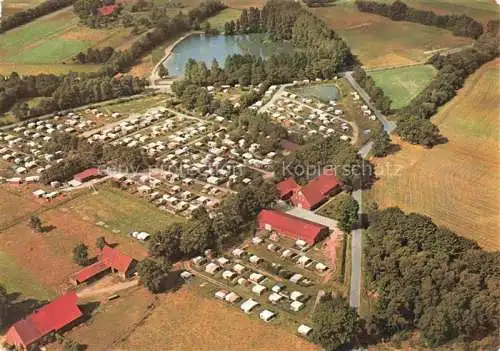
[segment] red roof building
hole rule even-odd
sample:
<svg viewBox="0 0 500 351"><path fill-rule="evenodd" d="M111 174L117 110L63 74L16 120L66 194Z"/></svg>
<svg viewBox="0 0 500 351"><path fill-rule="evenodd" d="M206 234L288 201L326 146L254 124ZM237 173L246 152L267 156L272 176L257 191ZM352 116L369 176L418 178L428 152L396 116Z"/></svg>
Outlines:
<svg viewBox="0 0 500 351"><path fill-rule="evenodd" d="M295 240L302 240L311 245L314 244L330 233L328 227L281 212L272 210L262 210L259 214L257 220L258 228L262 230L275 231L279 234Z"/></svg>
<svg viewBox="0 0 500 351"><path fill-rule="evenodd" d="M100 176L101 174L98 168L90 168L74 175L73 179L81 183L85 182Z"/></svg>
<svg viewBox="0 0 500 351"><path fill-rule="evenodd" d="M340 191L342 184L333 174L324 174L317 177L304 186L294 191L291 200L295 206L311 210L317 207L327 200L330 194Z"/></svg>
<svg viewBox="0 0 500 351"><path fill-rule="evenodd" d="M117 5L113 4L109 5L106 5L98 9L98 15L99 17L103 17L108 16L113 14L117 7Z"/></svg>
<svg viewBox="0 0 500 351"><path fill-rule="evenodd" d="M105 246L98 258L98 261L91 265L85 267L71 276L70 281L75 285L81 284L102 273L108 270L111 270L118 273L121 277L126 278L130 273L134 259L127 255L126 255L119 251L108 246Z"/></svg>
<svg viewBox="0 0 500 351"><path fill-rule="evenodd" d="M280 195L280 199L285 200L290 198L295 190L300 187L299 186L292 178L287 178L281 182L276 185L278 191Z"/></svg>
<svg viewBox="0 0 500 351"><path fill-rule="evenodd" d="M75 292L71 292L61 296L50 303L37 310L23 319L15 323L10 327L5 336L5 342L10 345L25 349L30 345L49 333L59 331L81 317L82 313L77 304L77 296Z"/></svg>

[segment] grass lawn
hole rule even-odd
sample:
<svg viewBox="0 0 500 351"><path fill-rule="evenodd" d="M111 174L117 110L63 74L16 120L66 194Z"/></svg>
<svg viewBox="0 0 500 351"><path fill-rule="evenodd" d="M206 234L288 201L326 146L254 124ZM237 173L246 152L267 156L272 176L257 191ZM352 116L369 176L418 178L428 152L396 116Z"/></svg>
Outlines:
<svg viewBox="0 0 500 351"><path fill-rule="evenodd" d="M8 293L20 293L25 297L32 297L41 300L48 300L57 295L55 291L44 286L37 278L37 275L27 270L23 267L10 255L0 250L0 265L2 268L0 271L0 284L6 288Z"/></svg>
<svg viewBox="0 0 500 351"><path fill-rule="evenodd" d="M3 4L3 8L2 15L3 17L7 17L19 12L24 11L30 8L32 8L38 5L44 1L42 0L8 0L10 1L5 1Z"/></svg>
<svg viewBox="0 0 500 351"><path fill-rule="evenodd" d="M142 113L153 107L159 106L161 101L165 99L165 95L157 95L136 99L130 101L107 105L99 108L101 110L109 114L113 112L118 112L126 116L130 114L137 113Z"/></svg>
<svg viewBox="0 0 500 351"><path fill-rule="evenodd" d="M381 88L392 101L391 107L394 109L398 109L405 106L425 88L438 71L431 65L422 65L420 66L416 66L385 70L369 72L369 75L374 79L377 86Z"/></svg>
<svg viewBox="0 0 500 351"><path fill-rule="evenodd" d="M224 30L224 24L229 21L234 20L236 21L240 16L241 12L242 11L238 9L228 8L223 10L216 15L210 18L208 21L209 22L211 27L219 30L222 31Z"/></svg>
<svg viewBox="0 0 500 351"><path fill-rule="evenodd" d="M122 190L113 188L109 185L99 186L97 194L88 193L67 204L70 211L83 217L94 223L102 221L107 225L109 230L118 229L122 234L126 234L132 231L145 231L150 233L154 233L168 226L170 223L183 221L182 218L160 211L153 205L138 196L129 194Z"/></svg>
<svg viewBox="0 0 500 351"><path fill-rule="evenodd" d="M328 217L334 219L338 219L335 217L335 213L334 211L336 206L341 202L350 197L350 195L344 192L340 192L342 193L338 194L332 198L326 203L319 208L316 212L320 215Z"/></svg>
<svg viewBox="0 0 500 351"><path fill-rule="evenodd" d="M495 1L485 0L403 0L407 5L418 9L431 10L441 15L446 14L465 14L485 23L490 20L497 19L500 15L500 11L498 5L495 4ZM381 2L392 3L394 0L378 0Z"/></svg>
<svg viewBox="0 0 500 351"><path fill-rule="evenodd" d="M350 46L352 50L358 57L365 67L387 67L421 62L431 55L433 50L454 48L470 44L472 40L468 38L455 37L449 31L433 27L407 22L395 22L387 18L373 14L359 12L355 7L353 1L346 1L331 7L310 9L317 17L325 22L342 36Z"/></svg>
<svg viewBox="0 0 500 351"><path fill-rule="evenodd" d="M402 150L385 158L373 159L379 179L368 193L370 197L378 202L381 207L398 206L404 210L422 213L431 217L436 223L446 226L460 235L475 240L486 250L500 250L500 177L498 171L500 167L499 141L498 94L500 87L500 59L485 65L470 77L454 99L439 110L433 119L449 142L429 150L421 147L400 143Z"/></svg>

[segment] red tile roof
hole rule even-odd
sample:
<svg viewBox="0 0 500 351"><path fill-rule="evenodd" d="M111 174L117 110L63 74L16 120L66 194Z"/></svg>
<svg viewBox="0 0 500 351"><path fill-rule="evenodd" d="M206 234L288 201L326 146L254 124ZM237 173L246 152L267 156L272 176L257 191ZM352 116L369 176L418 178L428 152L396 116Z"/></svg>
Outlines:
<svg viewBox="0 0 500 351"><path fill-rule="evenodd" d="M123 254L123 253L108 246L105 246L102 251L100 258L100 260L106 263L110 267L117 270L121 273L126 273L133 260L130 256Z"/></svg>
<svg viewBox="0 0 500 351"><path fill-rule="evenodd" d="M82 183L84 182L100 175L100 172L98 168L90 168L74 175L73 178L73 179L78 181Z"/></svg>
<svg viewBox="0 0 500 351"><path fill-rule="evenodd" d="M50 303L37 310L23 319L13 324L6 333L5 340L8 344L26 348L31 344L51 332L59 330L81 317L82 313L77 305L77 296L75 292L71 292L59 297Z"/></svg>
<svg viewBox="0 0 500 351"><path fill-rule="evenodd" d="M272 210L262 210L257 217L259 229L269 229L269 227L281 235L288 237L294 240L300 239L305 241L310 244L313 244L320 239L321 235L328 232L328 227L281 212Z"/></svg>
<svg viewBox="0 0 500 351"><path fill-rule="evenodd" d="M97 261L97 262L82 269L74 274L73 277L78 283L82 283L102 272L110 268L109 265L102 261Z"/></svg>
<svg viewBox="0 0 500 351"><path fill-rule="evenodd" d="M341 183L333 174L329 173L324 174L319 176L312 180L306 185L301 188L296 190L291 198L293 205L308 209L313 209L318 205L325 200L328 194L335 189L340 187Z"/></svg>
<svg viewBox="0 0 500 351"><path fill-rule="evenodd" d="M117 7L117 5L113 4L111 5L106 5L98 9L98 16L105 17L103 16L107 16L113 14Z"/></svg>
<svg viewBox="0 0 500 351"><path fill-rule="evenodd" d="M280 198L283 199L288 197L292 195L293 191L300 187L299 186L292 178L287 178L281 182L276 185L278 191L280 195Z"/></svg>

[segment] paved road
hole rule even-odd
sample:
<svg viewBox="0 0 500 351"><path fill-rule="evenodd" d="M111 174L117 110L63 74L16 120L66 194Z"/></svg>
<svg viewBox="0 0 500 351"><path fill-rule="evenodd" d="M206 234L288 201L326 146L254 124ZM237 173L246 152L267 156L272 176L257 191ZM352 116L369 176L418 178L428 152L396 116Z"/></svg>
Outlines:
<svg viewBox="0 0 500 351"><path fill-rule="evenodd" d="M319 215L311 211L301 208L293 207L286 210L285 212L294 216L320 224L328 227L333 230L337 228L337 221L330 218Z"/></svg>
<svg viewBox="0 0 500 351"><path fill-rule="evenodd" d="M363 88L357 83L353 77L353 71L349 71L344 73L344 75L347 80L351 85L359 94L365 102L374 113L376 117L380 120L383 125L385 131L389 133L395 129L396 125L394 122L388 120L380 111L376 109L374 105L373 105L369 96Z"/></svg>
<svg viewBox="0 0 500 351"><path fill-rule="evenodd" d="M362 234L361 229L356 229L351 232L351 271L350 290L350 294L349 298L351 307L359 308L360 304L361 288L361 267L362 245ZM362 190L355 190L352 195L355 200L360 204L360 209L358 214L361 215L362 194Z"/></svg>

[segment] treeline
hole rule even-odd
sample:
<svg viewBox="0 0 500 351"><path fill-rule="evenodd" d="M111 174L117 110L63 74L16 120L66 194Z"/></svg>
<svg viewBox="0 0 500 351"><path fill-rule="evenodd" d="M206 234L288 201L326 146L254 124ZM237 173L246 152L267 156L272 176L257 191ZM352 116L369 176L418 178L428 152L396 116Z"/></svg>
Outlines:
<svg viewBox="0 0 500 351"><path fill-rule="evenodd" d="M83 64L90 63L99 64L107 62L112 55L114 54L115 50L111 47L106 47L102 49L96 48L89 48L86 53L81 52L76 55L73 60L78 63Z"/></svg>
<svg viewBox="0 0 500 351"><path fill-rule="evenodd" d="M43 2L37 6L33 8L29 8L23 11L19 12L7 17L3 17L0 23L0 33L2 33L9 30L27 23L35 19L43 16L68 6L72 5L76 0L48 0Z"/></svg>
<svg viewBox="0 0 500 351"><path fill-rule="evenodd" d="M167 16L155 19L157 22L154 28L146 34L140 37L133 43L129 49L122 51L116 51L103 67L102 72L108 75L113 75L118 72L124 72L134 65L136 61L156 47L170 39L176 38L181 34L191 29L198 29L201 22L222 10L226 7L219 0L206 0L197 7L189 11L187 15L182 13L178 14L172 18Z"/></svg>
<svg viewBox="0 0 500 351"><path fill-rule="evenodd" d="M458 15L454 14L448 15L438 15L432 11L428 10L420 10L407 6L404 2L397 0L391 4L380 3L376 1L356 0L356 5L359 11L373 13L390 18L395 21L406 21L418 23L425 25L438 27L449 30L455 35L477 39L483 32L483 24L464 14Z"/></svg>
<svg viewBox="0 0 500 351"><path fill-rule="evenodd" d="M370 226L366 233L366 242L364 246L367 287L376 301L375 310L367 322L367 332L378 339L390 337L397 334L403 336L414 330L419 330L422 338L426 346L435 347L445 343L460 340L466 343L484 338L497 332L500 325L498 314L500 295L500 255L499 251L489 253L479 248L476 243L458 236L446 228L441 228L434 224L430 218L414 213L406 215L399 208L391 208L381 211L375 211L370 214Z"/></svg>
<svg viewBox="0 0 500 351"><path fill-rule="evenodd" d="M27 76L22 78L13 72L7 79L0 81L0 112L5 112L12 108L14 115L20 120L78 106L136 94L143 92L147 84L147 80L126 75L119 78L115 78L103 76L93 77L82 74L71 73L63 76L47 75ZM34 106L29 106L27 102L18 101L29 97L44 97Z"/></svg>
<svg viewBox="0 0 500 351"><path fill-rule="evenodd" d="M242 241L247 234L252 232L253 222L261 209L272 207L278 197L276 187L272 183L265 181L260 178L247 186L241 186L237 189L238 193L229 196L223 200L215 216L210 216L202 207L194 212L191 220L184 224L172 224L164 230L153 235L149 242L149 254L155 258L159 258L172 262L202 254L207 249L218 251Z"/></svg>
<svg viewBox="0 0 500 351"><path fill-rule="evenodd" d="M91 144L84 139L65 133L57 133L52 138L44 147L44 151L48 153L53 153L57 151L63 151L65 155L64 162L55 164L41 175L40 181L45 184L49 184L53 181L58 181L63 182L72 179L73 175L91 167L111 167L125 171L131 172L137 172L147 168L152 162L140 148L129 148L125 146L114 146L108 143L94 142Z"/></svg>
<svg viewBox="0 0 500 351"><path fill-rule="evenodd" d="M334 4L336 0L303 0L305 4L309 7L321 7L330 6Z"/></svg>
<svg viewBox="0 0 500 351"><path fill-rule="evenodd" d="M327 138L322 138L305 145L295 152L282 158L274 164L275 177L280 180L289 177L294 178L298 183L303 184L329 170L333 171L339 179L343 181L346 188L361 188L368 184L372 176L372 167L368 162L363 160L357 153L357 149L349 143L341 140L336 136L332 136Z"/></svg>
<svg viewBox="0 0 500 351"><path fill-rule="evenodd" d="M375 82L372 77L367 74L361 66L356 66L353 72L353 77L357 82L367 93L370 97L374 104L376 108L385 114L391 113L391 105L392 101L384 92L381 88L376 86Z"/></svg>

